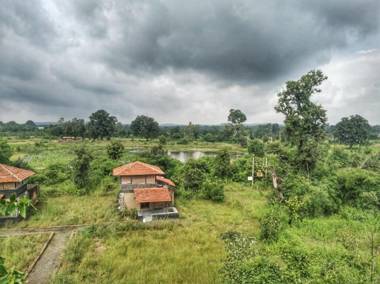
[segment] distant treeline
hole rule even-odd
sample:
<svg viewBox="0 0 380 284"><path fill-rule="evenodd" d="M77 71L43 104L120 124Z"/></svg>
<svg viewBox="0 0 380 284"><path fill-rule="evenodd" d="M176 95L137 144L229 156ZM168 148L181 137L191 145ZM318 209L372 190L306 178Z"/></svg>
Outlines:
<svg viewBox="0 0 380 284"><path fill-rule="evenodd" d="M7 122L0 122L0 132L2 135L27 136L35 136L49 138L76 137L96 139L100 139L114 137L137 137L149 139L158 138L176 140L181 143L185 143L195 140L200 140L208 142L214 142L233 141L244 145L247 138L272 139L279 139L285 135L282 124L272 123L248 125L242 125L242 129L236 128L236 124L230 123L215 125L198 125L190 123L187 125L159 125L153 118L142 115L138 116L131 124L123 124L119 122L116 117L112 116L104 110L100 110L93 113L86 122L84 119L75 118L66 121L63 117L58 122L39 124L29 120L24 123L17 123L13 121ZM374 139L380 137L380 125L371 126L371 133L370 138ZM336 130L336 125L329 125L326 130L328 134L332 135Z"/></svg>

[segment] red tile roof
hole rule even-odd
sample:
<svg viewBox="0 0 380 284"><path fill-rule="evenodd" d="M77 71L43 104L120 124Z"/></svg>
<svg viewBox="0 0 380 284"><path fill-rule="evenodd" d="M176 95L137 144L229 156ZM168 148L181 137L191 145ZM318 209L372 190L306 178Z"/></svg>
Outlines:
<svg viewBox="0 0 380 284"><path fill-rule="evenodd" d="M163 175L165 174L159 167L141 162L137 161L113 169L113 175L116 176L130 176L149 175Z"/></svg>
<svg viewBox="0 0 380 284"><path fill-rule="evenodd" d="M134 190L136 201L137 203L154 202L169 202L172 200L171 195L169 190L165 188L136 188Z"/></svg>
<svg viewBox="0 0 380 284"><path fill-rule="evenodd" d="M175 183L169 179L166 178L161 176L157 176L156 179L157 180L161 182L174 187L175 185Z"/></svg>
<svg viewBox="0 0 380 284"><path fill-rule="evenodd" d="M36 174L32 171L14 167L8 165L2 164L0 164L0 183L16 182L20 182L26 179L31 176L35 175Z"/></svg>

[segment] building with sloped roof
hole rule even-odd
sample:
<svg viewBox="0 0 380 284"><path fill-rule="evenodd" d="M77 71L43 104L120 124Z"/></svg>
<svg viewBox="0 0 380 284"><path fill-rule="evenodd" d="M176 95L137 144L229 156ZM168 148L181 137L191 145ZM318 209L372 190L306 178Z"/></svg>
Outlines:
<svg viewBox="0 0 380 284"><path fill-rule="evenodd" d="M175 215L178 216L178 213L174 206L174 197L175 183L169 179L164 177L165 173L159 167L138 161L136 161L113 169L113 175L120 178L120 184L119 205L120 209L136 209L140 217L148 216L171 217Z"/></svg>

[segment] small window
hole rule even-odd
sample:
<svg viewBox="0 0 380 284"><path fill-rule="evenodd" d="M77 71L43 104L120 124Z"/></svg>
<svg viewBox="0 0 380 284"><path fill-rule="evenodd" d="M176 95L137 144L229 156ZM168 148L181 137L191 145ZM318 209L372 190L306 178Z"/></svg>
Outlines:
<svg viewBox="0 0 380 284"><path fill-rule="evenodd" d="M140 206L141 209L145 209L149 208L149 203L141 203Z"/></svg>

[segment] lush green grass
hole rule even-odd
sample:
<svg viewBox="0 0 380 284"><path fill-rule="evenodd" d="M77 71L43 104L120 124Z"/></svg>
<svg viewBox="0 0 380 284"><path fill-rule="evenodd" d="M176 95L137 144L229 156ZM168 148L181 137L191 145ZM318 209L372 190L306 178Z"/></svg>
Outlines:
<svg viewBox="0 0 380 284"><path fill-rule="evenodd" d="M49 234L32 234L34 235L20 236L15 236L3 238L0 238L0 256L5 257L5 265L10 268L13 267L20 271L26 271L29 266L37 256L40 252L44 244L47 240L49 238Z"/></svg>
<svg viewBox="0 0 380 284"><path fill-rule="evenodd" d="M16 224L10 224L9 227L41 227L76 224L86 224L101 223L119 221L120 217L117 211L116 194L112 193L106 195L94 194L85 196L67 195L56 197L52 197L46 198L37 206L37 210L33 213L31 217Z"/></svg>
<svg viewBox="0 0 380 284"><path fill-rule="evenodd" d="M214 203L210 201L177 199L177 206L181 215L180 220L156 221L146 225L120 217L116 209L117 189L104 195L96 184L89 195L80 196L70 193L69 189L73 186L70 180L53 186L43 186L41 190L44 196L36 211L30 218L9 227L38 227L74 224L98 224L77 234L70 242L65 252L63 264L55 278L54 283L219 283L223 281L220 271L226 255L224 244L219 235L227 231L238 231L258 237L260 229L258 221L265 211L270 190L260 183L252 187L235 183L228 184L225 189L226 197L224 203ZM290 243L317 253L321 251L320 258L355 251L360 258L369 259L369 224L359 218L346 218L341 214L332 216L308 219L283 231L277 243L269 244L258 241L258 245L266 249L276 251L276 247ZM82 142L59 143L55 140L40 144L40 139L23 140L13 138L10 143L16 152L12 159L25 158L38 173L43 173L46 168L56 163L69 165L74 156L73 149ZM168 142L168 150L194 150L215 151L227 146L233 151L242 151L239 146L220 143L199 143L180 145ZM156 141L121 139L127 150L138 149L146 149L152 146ZM105 156L105 146L110 142L104 141L92 142L86 141L87 145L95 156ZM23 245L16 253L22 255L29 252L29 247ZM127 152L121 160L128 161L134 158L132 154ZM20 262L16 255L14 263ZM380 265L378 256L375 265ZM10 259L15 257L8 253ZM375 152L379 149L374 146Z"/></svg>
<svg viewBox="0 0 380 284"><path fill-rule="evenodd" d="M180 220L175 221L171 220L158 222L159 226L142 224L137 230L121 229L115 231L110 228L94 235L86 232L77 235L72 241L66 252L64 264L56 279L56 283L92 283L104 283L108 281L114 283L218 283L222 281L219 271L223 263L225 253L223 244L219 235L227 230L238 230L258 234L258 219L266 202L266 192L260 192L247 187L236 184L229 184L226 189L226 201L222 203L213 203L209 201L199 200L186 201L181 200L177 203L181 214Z"/></svg>

